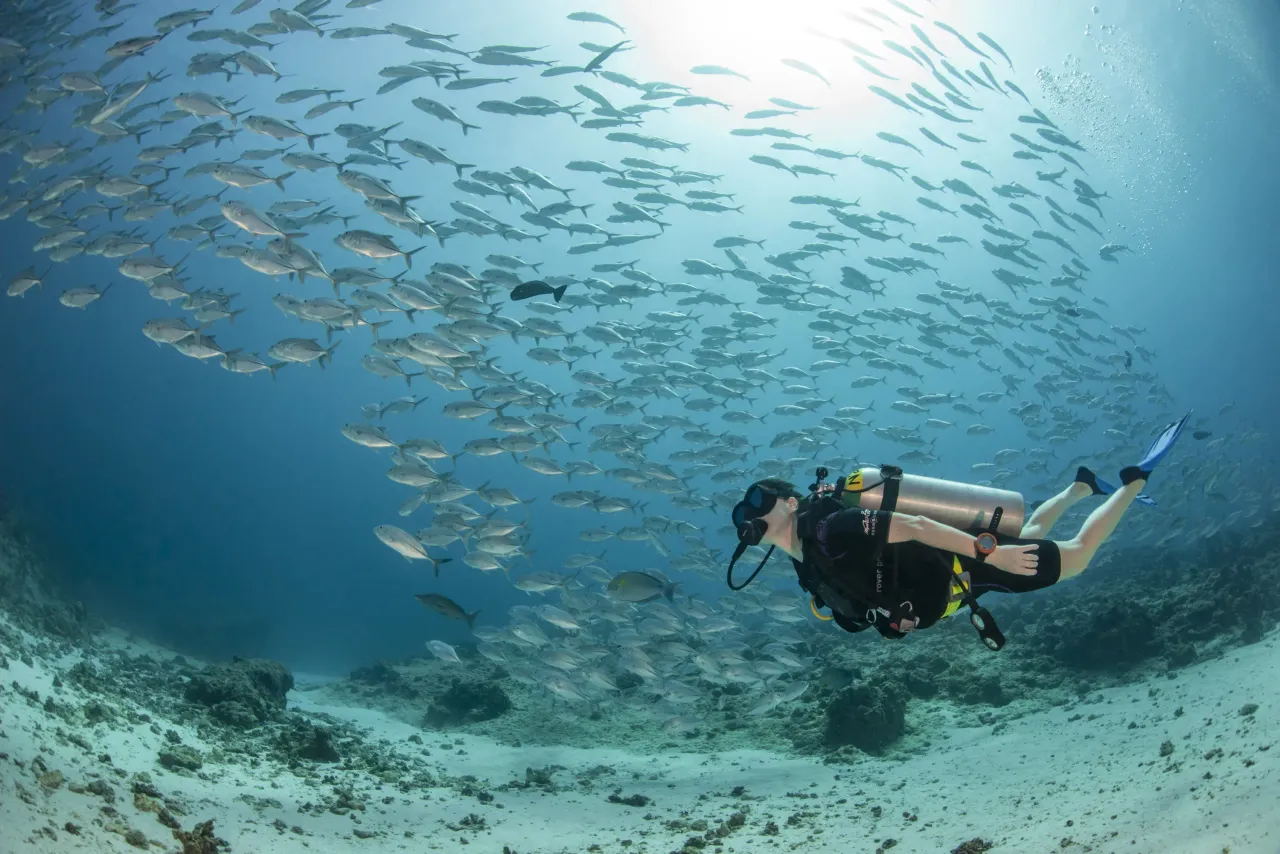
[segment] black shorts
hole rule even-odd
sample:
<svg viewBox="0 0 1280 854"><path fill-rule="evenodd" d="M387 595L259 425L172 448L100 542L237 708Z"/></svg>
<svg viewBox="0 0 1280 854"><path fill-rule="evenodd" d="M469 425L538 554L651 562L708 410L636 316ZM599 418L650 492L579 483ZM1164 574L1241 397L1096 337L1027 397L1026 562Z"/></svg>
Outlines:
<svg viewBox="0 0 1280 854"><path fill-rule="evenodd" d="M1039 557L1036 574L1028 576L1009 573L990 565L964 556L960 556L961 567L969 573L973 590L977 596L987 592L1024 593L1050 587L1061 578L1061 555L1056 541L1041 539L1026 539L1003 535L998 535L999 546L1036 544L1040 547L1035 552Z"/></svg>

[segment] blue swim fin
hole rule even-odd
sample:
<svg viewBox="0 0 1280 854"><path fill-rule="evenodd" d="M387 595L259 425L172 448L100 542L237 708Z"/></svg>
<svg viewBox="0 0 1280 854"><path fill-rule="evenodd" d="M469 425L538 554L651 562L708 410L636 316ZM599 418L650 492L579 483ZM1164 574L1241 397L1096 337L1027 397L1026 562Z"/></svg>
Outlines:
<svg viewBox="0 0 1280 854"><path fill-rule="evenodd" d="M1144 457L1138 464L1123 469L1120 474L1122 483L1127 484L1137 480L1146 480L1159 462L1167 455L1181 434L1192 413L1188 412L1183 418L1167 427L1150 445Z"/></svg>

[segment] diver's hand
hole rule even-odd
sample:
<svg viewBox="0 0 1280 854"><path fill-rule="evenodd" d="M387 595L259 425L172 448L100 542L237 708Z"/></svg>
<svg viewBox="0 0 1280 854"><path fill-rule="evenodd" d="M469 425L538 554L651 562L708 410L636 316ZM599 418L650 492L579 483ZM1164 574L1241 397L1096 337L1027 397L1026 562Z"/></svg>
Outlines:
<svg viewBox="0 0 1280 854"><path fill-rule="evenodd" d="M987 563L1009 573L1028 576L1035 575L1038 570L1039 557L1036 553L1039 547L1037 543L1026 545L1010 545L998 546L994 552L988 557Z"/></svg>

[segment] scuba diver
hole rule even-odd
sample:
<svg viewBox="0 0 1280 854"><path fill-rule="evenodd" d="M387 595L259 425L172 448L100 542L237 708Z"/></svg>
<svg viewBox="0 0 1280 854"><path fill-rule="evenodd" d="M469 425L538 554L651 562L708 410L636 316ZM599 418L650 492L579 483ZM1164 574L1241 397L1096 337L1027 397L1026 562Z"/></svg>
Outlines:
<svg viewBox="0 0 1280 854"><path fill-rule="evenodd" d="M731 513L740 541L728 568L728 586L737 591L752 582L776 547L790 555L801 587L810 594L813 614L853 633L874 627L883 637L899 639L916 630L929 628L966 604L981 639L992 650L1000 649L1005 641L989 612L976 601L985 592L1023 593L1045 588L1082 573L1135 499L1155 504L1141 492L1156 465L1167 455L1190 418L1190 413L1161 432L1139 464L1121 469L1118 490L1096 477L1088 468L1080 467L1071 486L1039 505L1024 526L1022 496L1014 492L909 475L894 467L864 468L831 484L823 483L829 472L821 467L807 497L785 479L769 478L753 483ZM1057 541L1043 538L1068 508L1090 495L1108 495L1072 539ZM750 545L770 546L759 566L740 586L733 583L733 566Z"/></svg>

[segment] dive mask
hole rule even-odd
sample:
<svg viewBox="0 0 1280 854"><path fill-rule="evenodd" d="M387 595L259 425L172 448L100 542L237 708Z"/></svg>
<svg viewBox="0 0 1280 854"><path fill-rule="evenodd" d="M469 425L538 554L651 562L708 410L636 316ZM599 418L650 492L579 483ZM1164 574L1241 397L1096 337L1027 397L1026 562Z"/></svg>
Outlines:
<svg viewBox="0 0 1280 854"><path fill-rule="evenodd" d="M742 530L743 526L768 514L774 507L779 497L777 493L754 483L747 491L743 500L739 502L733 507L731 516L734 526L739 529L739 538L743 537ZM759 542L758 537L755 542Z"/></svg>
<svg viewBox="0 0 1280 854"><path fill-rule="evenodd" d="M733 507L731 517L738 532L739 541L729 565L727 573L727 582L730 589L738 590L750 583L761 570L774 550L772 545L755 571L742 585L734 585L732 578L733 566L749 547L759 545L768 529L768 524L763 517L771 511L780 497L778 493L754 483L747 491L745 497Z"/></svg>

